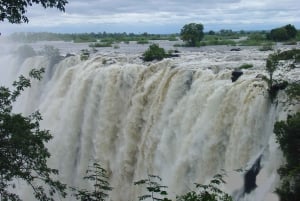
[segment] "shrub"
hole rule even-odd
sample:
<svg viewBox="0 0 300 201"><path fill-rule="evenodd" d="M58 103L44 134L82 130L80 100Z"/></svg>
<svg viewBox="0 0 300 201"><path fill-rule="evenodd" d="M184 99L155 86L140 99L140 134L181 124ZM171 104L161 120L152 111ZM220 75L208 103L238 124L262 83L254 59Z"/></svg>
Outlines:
<svg viewBox="0 0 300 201"><path fill-rule="evenodd" d="M150 42L146 39L139 39L137 42L137 44L148 44Z"/></svg>
<svg viewBox="0 0 300 201"><path fill-rule="evenodd" d="M199 191L191 191L183 195L179 196L177 196L177 200L180 201L232 201L233 199L230 195L222 191L219 187L220 184L224 184L225 182L222 177L224 176L222 174L218 174L213 177L213 178L208 185L199 184L195 183L196 187Z"/></svg>
<svg viewBox="0 0 300 201"><path fill-rule="evenodd" d="M91 167L90 165L88 169L86 172L86 176L82 178L85 180L88 180L93 183L93 187L94 189L90 191L91 190L81 189L77 189L72 187L71 189L74 193L73 195L75 196L76 200L87 201L105 201L108 196L109 196L108 192L112 190L108 181L109 179L107 171L103 168L102 169L101 165L95 162Z"/></svg>
<svg viewBox="0 0 300 201"><path fill-rule="evenodd" d="M274 49L272 45L270 44L266 44L262 45L259 49L259 51L272 51Z"/></svg>
<svg viewBox="0 0 300 201"><path fill-rule="evenodd" d="M290 50L289 50L278 53L278 59L281 60L286 60L295 59L296 62L299 62L300 60L300 49L292 49Z"/></svg>
<svg viewBox="0 0 300 201"><path fill-rule="evenodd" d="M242 64L239 68L240 69L248 69L253 67L253 64L249 64L245 63L246 64Z"/></svg>
<svg viewBox="0 0 300 201"><path fill-rule="evenodd" d="M143 53L143 60L145 61L162 60L162 59L167 57L167 54L166 54L164 49L159 47L159 45L157 44L153 44L151 45L150 45L148 49Z"/></svg>
<svg viewBox="0 0 300 201"><path fill-rule="evenodd" d="M81 50L80 59L83 61L89 59L90 55L90 53L87 49L83 49Z"/></svg>
<svg viewBox="0 0 300 201"><path fill-rule="evenodd" d="M167 187L160 184L161 180L162 180L159 176L153 175L148 175L148 179L144 179L134 182L134 185L146 185L146 188L149 193L149 194L142 195L138 197L139 199L139 201L146 200L144 199L150 198L154 201L156 200L167 201L172 201L166 197L164 197L168 195L167 191L165 190ZM162 198L163 196L164 198Z"/></svg>
<svg viewBox="0 0 300 201"><path fill-rule="evenodd" d="M88 46L91 47L112 47L112 42L99 42L95 43L92 43Z"/></svg>
<svg viewBox="0 0 300 201"><path fill-rule="evenodd" d="M267 36L268 39L276 41L285 41L296 37L297 34L297 30L296 29L293 25L289 24L288 25L278 28L272 29L270 33Z"/></svg>

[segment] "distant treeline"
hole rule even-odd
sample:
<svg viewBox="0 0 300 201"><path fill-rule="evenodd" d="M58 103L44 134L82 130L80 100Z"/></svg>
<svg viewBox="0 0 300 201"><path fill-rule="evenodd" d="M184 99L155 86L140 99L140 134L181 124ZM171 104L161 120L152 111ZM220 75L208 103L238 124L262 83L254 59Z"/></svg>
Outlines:
<svg viewBox="0 0 300 201"><path fill-rule="evenodd" d="M104 32L94 33L71 33L73 34L63 33L37 32L28 32L26 33L22 32L14 33L9 36L9 38L15 41L24 42L51 41L68 41L77 43L90 42L108 41L119 42L149 40L168 40L172 41L177 40L178 34L151 34L145 33L139 34L129 33L123 32L125 33L108 33Z"/></svg>
<svg viewBox="0 0 300 201"><path fill-rule="evenodd" d="M30 43L40 41L65 41L77 43L91 43L89 47L111 47L115 44L121 42L128 43L131 41L135 41L139 44L147 44L151 41L156 40L179 41L182 37L179 33L169 34L151 34L146 32L139 34L122 32L124 33L109 33L105 32L91 33L61 33L39 32L28 32L26 33L22 32L20 33L14 33L9 36L10 39L14 41ZM263 49L270 50L272 45L276 42L283 42L284 45L295 45L300 39L300 32L292 25L288 24L288 25L270 30L258 31L234 31L230 29L224 29L217 31L212 31L204 32L204 36L202 40L198 42L198 46L216 45L245 46L263 46ZM180 42L174 45L175 47L184 45Z"/></svg>

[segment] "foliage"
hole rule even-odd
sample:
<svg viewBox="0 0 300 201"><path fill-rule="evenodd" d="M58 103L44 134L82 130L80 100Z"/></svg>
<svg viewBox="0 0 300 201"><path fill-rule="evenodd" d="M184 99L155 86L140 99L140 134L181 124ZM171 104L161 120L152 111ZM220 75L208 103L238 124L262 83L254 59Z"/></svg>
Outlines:
<svg viewBox="0 0 300 201"><path fill-rule="evenodd" d="M232 40L223 39L215 38L214 39L204 40L199 43L200 46L204 46L219 45L228 45L235 46L236 44L236 42Z"/></svg>
<svg viewBox="0 0 300 201"><path fill-rule="evenodd" d="M107 172L104 168L102 168L100 164L95 162L92 166L91 165L87 171L86 172L86 176L82 179L87 180L93 182L94 191L90 191L85 189L81 189L79 190L75 188L70 188L74 191L74 195L77 200L84 201L104 201L108 196L108 191L110 191L113 189L109 185L108 179Z"/></svg>
<svg viewBox="0 0 300 201"><path fill-rule="evenodd" d="M12 91L5 87L0 87L0 197L4 200L21 200L18 195L10 191L9 189L15 189L15 180L19 179L26 182L33 190L34 196L39 200L47 201L52 200L55 193L60 193L64 198L65 194L65 185L56 180L52 179L52 176L57 175L58 171L47 166L47 159L51 156L44 144L49 141L52 137L48 130L41 130L39 126L39 122L42 118L39 112L36 112L27 117L26 117L21 114L16 114L12 113L13 104L16 100L16 99L25 88L30 87L31 83L30 79L20 76L18 81L13 82L14 89ZM41 79L41 75L44 71L44 69L39 70L32 70L29 75L32 78Z"/></svg>
<svg viewBox="0 0 300 201"><path fill-rule="evenodd" d="M218 186L225 183L223 179L223 174L218 174L213 177L209 184L205 185L196 183L195 186L197 190L195 191L190 191L183 195L177 196L176 195L176 200L179 201L233 201L232 197L228 194L221 190L220 190ZM153 175L148 175L148 177L149 178L140 180L134 183L136 185L146 185L146 188L148 192L149 193L138 197L140 201L143 200L147 199L151 199L154 201L170 201L170 199L166 197L169 194L164 190L168 187L160 184L161 180L162 180L159 176Z"/></svg>
<svg viewBox="0 0 300 201"><path fill-rule="evenodd" d="M276 135L276 140L279 144L282 151L286 159L286 164L282 165L278 171L282 182L280 187L276 189L276 193L280 196L281 201L297 201L300 196L300 151L299 147L300 141L300 112L293 115L289 115L286 122L282 121L276 122L274 128L274 132Z"/></svg>
<svg viewBox="0 0 300 201"><path fill-rule="evenodd" d="M297 30L293 25L289 24L288 25L281 27L273 29L270 32L267 36L268 39L276 41L285 41L296 37L297 33Z"/></svg>
<svg viewBox="0 0 300 201"><path fill-rule="evenodd" d="M150 40L166 40L173 41L177 40L178 34L150 34L144 35L146 34L122 33L109 33L103 32L93 33L62 33L36 32L26 33L20 32L11 34L9 38L14 41L22 42L26 42L49 41L72 41L76 43L89 42L94 42L101 41L101 43L109 42L110 43L116 43L123 42L128 43L129 41Z"/></svg>
<svg viewBox="0 0 300 201"><path fill-rule="evenodd" d="M242 46L272 46L273 44L273 42L271 42L265 39L264 40L260 40L248 38L247 39L240 41L238 44Z"/></svg>
<svg viewBox="0 0 300 201"><path fill-rule="evenodd" d="M213 177L213 178L208 185L199 184L195 183L197 191L191 191L183 195L177 197L177 201L233 201L232 197L228 194L219 189L218 185L226 183L223 179L223 175L222 174L218 174Z"/></svg>
<svg viewBox="0 0 300 201"><path fill-rule="evenodd" d="M138 197L139 199L139 201L144 200L150 198L154 201L172 201L166 197L164 197L168 195L168 193L164 190L168 187L160 184L161 180L162 180L159 176L155 175L148 175L148 177L147 179L143 179L133 183L135 184L133 185L146 185L146 188L149 194L146 194Z"/></svg>
<svg viewBox="0 0 300 201"><path fill-rule="evenodd" d="M147 39L143 38L142 38L138 40L137 43L138 44L148 44L149 42Z"/></svg>
<svg viewBox="0 0 300 201"><path fill-rule="evenodd" d="M278 53L278 60L289 60L294 59L296 63L297 62L300 62L300 49L293 49L284 51Z"/></svg>
<svg viewBox="0 0 300 201"><path fill-rule="evenodd" d="M259 51L272 51L274 49L272 45L273 44L263 44L259 49Z"/></svg>
<svg viewBox="0 0 300 201"><path fill-rule="evenodd" d="M278 51L274 53L269 55L266 62L266 69L269 75L269 77L267 80L268 84L268 88L269 96L272 103L275 99L279 90L283 90L287 88L289 84L287 81L278 79L279 80L273 80L273 75L274 73L277 69L279 64L279 60L281 60L280 51Z"/></svg>
<svg viewBox="0 0 300 201"><path fill-rule="evenodd" d="M299 102L300 98L300 83L294 82L296 83L290 83L286 90L286 92L290 100L290 101L295 100L298 102Z"/></svg>
<svg viewBox="0 0 300 201"><path fill-rule="evenodd" d="M186 42L188 46L190 46L194 47L198 45L201 40L202 40L204 36L203 29L204 28L202 24L191 23L189 24L184 25L182 29L181 28L180 36L182 40Z"/></svg>
<svg viewBox="0 0 300 201"><path fill-rule="evenodd" d="M167 57L167 55L164 49L164 48L159 47L159 45L157 44L153 44L151 45L150 45L148 49L143 53L143 60L146 61L161 60L166 57Z"/></svg>
<svg viewBox="0 0 300 201"><path fill-rule="evenodd" d="M69 2L66 0L20 0L16 1L8 0L1 0L0 3L0 21L8 20L11 23L28 23L29 20L25 14L27 13L27 8L28 6L32 6L34 4L41 4L44 8L48 8L48 7L52 8L56 8L61 11L65 12L65 5Z"/></svg>
<svg viewBox="0 0 300 201"><path fill-rule="evenodd" d="M297 41L295 40L289 40L291 41L287 41L282 44L284 45L297 45Z"/></svg>
<svg viewBox="0 0 300 201"><path fill-rule="evenodd" d="M283 27L286 29L286 30L289 37L290 38L295 38L297 34L297 30L294 25L289 24Z"/></svg>
<svg viewBox="0 0 300 201"><path fill-rule="evenodd" d="M269 80L268 84L269 86L269 90L272 87L273 83L273 74L276 70L278 66L279 62L278 56L279 52L275 52L277 53L270 54L267 59L266 62L266 69L269 74Z"/></svg>
<svg viewBox="0 0 300 201"><path fill-rule="evenodd" d="M89 50L85 49L82 49L81 52L80 57L81 61L84 61L89 59L90 55L90 54Z"/></svg>
<svg viewBox="0 0 300 201"><path fill-rule="evenodd" d="M106 42L99 42L90 44L89 47L112 47L112 42L108 42L110 41Z"/></svg>
<svg viewBox="0 0 300 201"><path fill-rule="evenodd" d="M239 68L240 69L248 69L253 67L253 64L249 64L245 63L246 64L242 64Z"/></svg>

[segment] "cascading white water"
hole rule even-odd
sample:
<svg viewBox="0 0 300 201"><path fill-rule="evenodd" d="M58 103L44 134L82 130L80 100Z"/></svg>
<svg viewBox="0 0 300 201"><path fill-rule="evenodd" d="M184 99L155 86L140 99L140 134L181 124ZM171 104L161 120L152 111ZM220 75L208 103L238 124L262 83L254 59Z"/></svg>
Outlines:
<svg viewBox="0 0 300 201"><path fill-rule="evenodd" d="M218 173L223 169L228 172L227 185L221 187L226 191L235 195L235 199L254 201L277 200L273 192L277 184L278 177L276 173L282 158L274 139L273 126L275 121L285 115L281 108L270 103L266 91L266 83L255 76L263 70L249 70L233 84L230 79L232 70L222 69L218 72L212 69L205 68L195 59L191 62L189 56L183 54L183 58L167 59L163 61L147 65L123 56L110 58L113 62L106 63L107 58L99 56L83 62L76 56L65 59L46 72L43 82L34 82L33 87L23 93L18 109L27 114L38 108L43 116L42 127L49 129L55 138L47 145L52 155L48 164L60 171L60 179L72 186L86 187L89 185L82 180L90 160L100 161L104 168L109 171L111 184L114 188L111 194L111 200L136 200L141 191L132 182L145 178L149 174L159 175L163 179L162 183L168 186L168 191L172 198L193 188L193 183L204 183L210 180L214 174ZM257 178L257 188L249 194L243 195L243 173L252 166L254 161L261 156L262 169ZM13 70L22 74L30 69L47 66L47 59L40 57L26 59L20 70ZM241 174L233 170L240 168L245 169ZM1 71L1 78L8 72Z"/></svg>

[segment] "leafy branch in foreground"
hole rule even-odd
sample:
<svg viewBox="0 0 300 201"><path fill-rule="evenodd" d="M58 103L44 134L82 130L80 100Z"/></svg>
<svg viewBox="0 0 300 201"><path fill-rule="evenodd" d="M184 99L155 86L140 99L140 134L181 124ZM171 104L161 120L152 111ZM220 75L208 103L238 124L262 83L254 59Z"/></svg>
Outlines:
<svg viewBox="0 0 300 201"><path fill-rule="evenodd" d="M8 20L8 22L13 23L28 23L29 20L25 14L27 13L27 7L29 6L33 6L33 4L39 4L43 6L45 8L56 8L61 11L65 12L65 5L69 2L66 0L20 0L16 1L8 0L1 0L0 3L0 21Z"/></svg>
<svg viewBox="0 0 300 201"><path fill-rule="evenodd" d="M166 191L164 189L168 188L167 187L160 184L161 180L162 180L161 177L160 177L156 175L148 175L148 179L144 179L134 182L134 185L146 185L146 188L149 193L138 197L140 201L150 198L154 201L172 201L166 197L163 197L168 195Z"/></svg>
<svg viewBox="0 0 300 201"><path fill-rule="evenodd" d="M71 190L75 193L73 194L77 200L86 201L103 201L109 196L107 192L112 190L112 187L109 186L107 171L103 168L102 169L101 165L95 162L91 167L90 165L87 171L86 172L86 176L82 179L87 180L93 182L94 191L90 191L85 189L81 189L71 188Z"/></svg>
<svg viewBox="0 0 300 201"><path fill-rule="evenodd" d="M13 104L20 95L23 90L31 86L30 79L20 76L18 81L13 82L14 89L12 90L2 86L0 88L0 196L1 200L21 200L21 198L14 192L16 180L21 180L26 182L33 190L33 194L38 200L49 201L54 200L53 196L57 193L63 197L66 196L65 190L66 186L60 182L52 178L53 176L58 174L58 170L49 168L47 165L47 159L51 156L45 145L52 137L48 130L41 130L40 127L39 122L42 118L39 112L36 112L27 117L26 117L21 114L15 114L12 112ZM31 78L40 79L44 69L32 70L29 75Z"/></svg>
<svg viewBox="0 0 300 201"><path fill-rule="evenodd" d="M206 185L195 183L196 189L198 189L198 191L191 191L183 195L179 196L177 196L177 200L180 201L231 201L233 200L231 196L223 191L219 189L218 185L225 184L225 182L223 179L223 175L221 174L216 174L210 182L210 183Z"/></svg>

